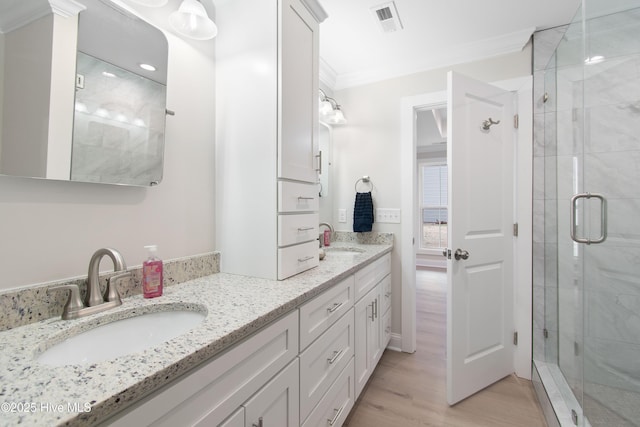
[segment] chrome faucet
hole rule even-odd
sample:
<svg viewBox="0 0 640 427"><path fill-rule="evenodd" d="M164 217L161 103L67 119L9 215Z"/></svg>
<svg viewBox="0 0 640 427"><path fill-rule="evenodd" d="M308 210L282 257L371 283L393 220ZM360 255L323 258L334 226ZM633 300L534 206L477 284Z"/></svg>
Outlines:
<svg viewBox="0 0 640 427"><path fill-rule="evenodd" d="M130 276L130 272L126 271L126 264L123 257L117 250L109 248L101 248L95 252L91 258L88 271L87 290L84 305L80 297L79 287L74 284L62 285L49 288L51 290L65 289L70 291L69 297L64 307L62 315L62 319L66 320L78 318L101 312L122 304L120 296L117 290L117 284L120 280ZM123 271L123 273L114 275L108 278L107 283L107 287L104 296L100 295L99 280L99 265L102 257L106 255L112 259L114 266L114 272Z"/></svg>
<svg viewBox="0 0 640 427"><path fill-rule="evenodd" d="M323 226L326 226L330 231L333 235L334 230L333 226L331 224L324 222L323 222L319 224L319 228ZM323 233L319 233L319 247L323 247L324 245Z"/></svg>

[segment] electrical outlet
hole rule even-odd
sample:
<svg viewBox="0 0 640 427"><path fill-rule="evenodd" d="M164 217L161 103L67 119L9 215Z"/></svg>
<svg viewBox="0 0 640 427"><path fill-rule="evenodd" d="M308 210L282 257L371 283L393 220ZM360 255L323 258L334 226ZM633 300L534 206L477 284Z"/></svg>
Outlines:
<svg viewBox="0 0 640 427"><path fill-rule="evenodd" d="M346 209L342 208L341 208L339 209L338 210L338 222L341 223L346 223Z"/></svg>
<svg viewBox="0 0 640 427"><path fill-rule="evenodd" d="M400 223L400 209L378 208L377 207L375 221L379 223Z"/></svg>

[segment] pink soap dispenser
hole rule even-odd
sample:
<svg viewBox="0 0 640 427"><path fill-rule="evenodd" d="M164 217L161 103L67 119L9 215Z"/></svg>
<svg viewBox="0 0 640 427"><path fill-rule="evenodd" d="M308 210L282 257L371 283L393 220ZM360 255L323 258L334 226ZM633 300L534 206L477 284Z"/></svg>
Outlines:
<svg viewBox="0 0 640 427"><path fill-rule="evenodd" d="M157 245L144 246L148 251L148 259L143 263L142 280L143 294L144 298L152 298L161 296L163 292L163 261L156 255Z"/></svg>
<svg viewBox="0 0 640 427"><path fill-rule="evenodd" d="M330 246L331 238L331 231L327 229L325 229L323 234L324 246Z"/></svg>

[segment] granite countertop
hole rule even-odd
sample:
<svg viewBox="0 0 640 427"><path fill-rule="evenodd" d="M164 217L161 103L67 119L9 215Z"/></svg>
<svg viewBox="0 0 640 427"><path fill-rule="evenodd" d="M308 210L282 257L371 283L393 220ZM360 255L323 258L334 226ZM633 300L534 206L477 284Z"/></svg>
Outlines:
<svg viewBox="0 0 640 427"><path fill-rule="evenodd" d="M122 306L86 318L66 321L56 318L0 332L0 364L4 367L0 375L0 426L13 426L19 424L38 426L67 425L80 426L96 424L184 373L342 280L360 268L391 251L392 244L365 245L354 243L336 242L328 250L356 247L364 252L356 255L328 254L319 266L283 281L276 281L222 273L215 274L168 287L162 297L151 299L135 296L123 300ZM202 323L190 331L159 346L99 363L53 367L40 364L34 357L52 345L52 336L58 341L81 330L89 329L103 323L153 311L178 309L192 310L208 313Z"/></svg>

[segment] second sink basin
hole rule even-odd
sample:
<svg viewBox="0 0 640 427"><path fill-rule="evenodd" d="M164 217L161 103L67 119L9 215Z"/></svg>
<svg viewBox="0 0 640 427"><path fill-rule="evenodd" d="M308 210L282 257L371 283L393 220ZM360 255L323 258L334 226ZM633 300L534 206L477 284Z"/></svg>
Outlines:
<svg viewBox="0 0 640 427"><path fill-rule="evenodd" d="M352 247L334 247L330 246L324 248L327 254L330 254L330 256L336 255L347 256L352 256L359 255L365 252L364 250L358 248Z"/></svg>
<svg viewBox="0 0 640 427"><path fill-rule="evenodd" d="M205 319L206 313L181 309L179 310L159 311L142 314L127 318L110 322L79 333L53 345L42 353L36 356L38 362L46 365L57 366L74 365L95 363L113 359L117 357L142 351L159 345L185 333L197 326Z"/></svg>

